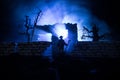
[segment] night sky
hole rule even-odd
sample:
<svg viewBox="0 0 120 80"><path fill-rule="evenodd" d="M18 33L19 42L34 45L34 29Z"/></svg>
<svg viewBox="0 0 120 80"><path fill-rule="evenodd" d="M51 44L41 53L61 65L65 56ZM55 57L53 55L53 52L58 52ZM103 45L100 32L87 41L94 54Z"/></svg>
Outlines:
<svg viewBox="0 0 120 80"><path fill-rule="evenodd" d="M118 1L119 0L108 1L110 0L64 0L66 1L70 4L73 4L78 6L81 5L86 8L90 10L92 14L101 20L105 21L106 23L109 27L112 34L111 34L113 38L113 40L120 40L120 35L119 37L120 32L119 27L120 26L119 19L119 5L120 5ZM25 6L24 9L26 6L32 8L38 1L42 1L48 3L56 1L59 1L57 0L4 0L0 0L0 42L8 41L6 40L9 39L14 39L18 38L17 31L18 28L16 27L18 22L16 20L22 16L15 15L15 13L19 7L24 6ZM20 14L23 14L22 9L21 12L17 12ZM43 7L45 5L44 3ZM40 5L42 5L41 3Z"/></svg>

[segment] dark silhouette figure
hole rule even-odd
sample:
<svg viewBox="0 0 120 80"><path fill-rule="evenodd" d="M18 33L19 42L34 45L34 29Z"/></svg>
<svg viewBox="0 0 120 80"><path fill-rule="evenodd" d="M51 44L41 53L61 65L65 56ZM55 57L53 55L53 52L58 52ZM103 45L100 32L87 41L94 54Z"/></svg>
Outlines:
<svg viewBox="0 0 120 80"><path fill-rule="evenodd" d="M61 35L57 45L58 47L59 54L60 53L64 53L64 46L66 45L67 47L68 43L67 45L63 39L63 35L62 37Z"/></svg>

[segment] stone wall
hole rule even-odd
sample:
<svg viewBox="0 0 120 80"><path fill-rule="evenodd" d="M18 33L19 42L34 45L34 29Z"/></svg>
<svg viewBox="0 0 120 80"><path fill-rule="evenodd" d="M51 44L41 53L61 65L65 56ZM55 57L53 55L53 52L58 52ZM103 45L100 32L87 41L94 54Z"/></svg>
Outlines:
<svg viewBox="0 0 120 80"><path fill-rule="evenodd" d="M35 42L25 43L27 42L21 43L16 43L18 44L14 43L4 43L0 44L0 55L7 55L14 54L27 55L41 55L45 50L49 45L50 47L50 42L44 42L40 41L42 42Z"/></svg>
<svg viewBox="0 0 120 80"><path fill-rule="evenodd" d="M75 47L71 55L74 56L81 56L84 57L82 56L87 57L119 57L120 55L120 42L78 42L75 46Z"/></svg>
<svg viewBox="0 0 120 80"><path fill-rule="evenodd" d="M71 53L70 55L74 56L89 57L120 57L120 42L77 42L77 44L76 44L74 49ZM28 55L41 55L47 48L48 47L49 47L51 43L49 42L44 42L40 41L42 42L38 42L24 43L26 42L22 43L17 43L19 44L13 43L4 43L0 44L0 55L8 55L13 54Z"/></svg>

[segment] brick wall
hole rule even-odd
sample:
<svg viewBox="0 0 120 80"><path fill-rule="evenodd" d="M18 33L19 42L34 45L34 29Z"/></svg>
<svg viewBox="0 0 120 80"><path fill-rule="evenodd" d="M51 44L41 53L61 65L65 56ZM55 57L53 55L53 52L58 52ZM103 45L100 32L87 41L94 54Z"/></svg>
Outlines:
<svg viewBox="0 0 120 80"><path fill-rule="evenodd" d="M78 42L75 46L75 47L71 54L72 56L93 57L120 57L120 42ZM9 55L14 53L22 55L41 55L47 48L48 47L50 46L50 42L32 42L30 43L17 43L19 44L11 43L1 43L0 46L0 55Z"/></svg>
<svg viewBox="0 0 120 80"><path fill-rule="evenodd" d="M15 45L15 43L1 43L0 46L0 55L8 55L14 52L15 50L14 51L15 47L14 49Z"/></svg>
<svg viewBox="0 0 120 80"><path fill-rule="evenodd" d="M18 51L20 55L41 55L46 49L50 44L49 42L32 42L30 43L24 43L18 44Z"/></svg>
<svg viewBox="0 0 120 80"><path fill-rule="evenodd" d="M9 55L15 53L15 54L26 55L41 55L41 52L42 54L45 50L50 44L50 42L33 42L29 43L23 42L25 43L20 43L16 44L14 43L0 44L0 55Z"/></svg>
<svg viewBox="0 0 120 80"><path fill-rule="evenodd" d="M120 57L120 42L78 42L75 46L74 50L73 50L71 55L74 56L78 56L91 57L89 56L94 57Z"/></svg>

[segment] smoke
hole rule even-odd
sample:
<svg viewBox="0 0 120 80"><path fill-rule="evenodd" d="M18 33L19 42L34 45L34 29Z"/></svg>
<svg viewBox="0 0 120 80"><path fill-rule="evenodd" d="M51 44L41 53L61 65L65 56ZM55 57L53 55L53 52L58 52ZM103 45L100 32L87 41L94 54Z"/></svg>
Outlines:
<svg viewBox="0 0 120 80"><path fill-rule="evenodd" d="M65 26L64 24L55 24L53 31L55 35L56 33L56 36L61 37L59 36L63 36L63 39L66 39L68 36L68 31Z"/></svg>
<svg viewBox="0 0 120 80"><path fill-rule="evenodd" d="M85 26L89 29L91 29L91 24L94 23L98 26L100 30L100 34L102 34L108 32L109 32L109 28L105 21L103 20L98 19L97 16L93 15L90 9L90 7L92 4L93 3L88 1L90 0L42 0L36 1L32 0L31 2L27 3L27 0L24 1L20 1L19 5L15 8L14 13L14 18L13 16L14 22L15 20L17 24L18 23L24 24L25 22L25 15L28 15L30 17L31 21L31 25L35 24L34 23L35 18L39 10L43 11L42 12L42 16L40 17L38 22L37 25L52 25L58 23L74 23L72 24L77 23L78 33L78 40L80 41L84 41L84 40L87 41L92 40L87 38L83 40L81 38L81 37L83 33L83 26Z"/></svg>

